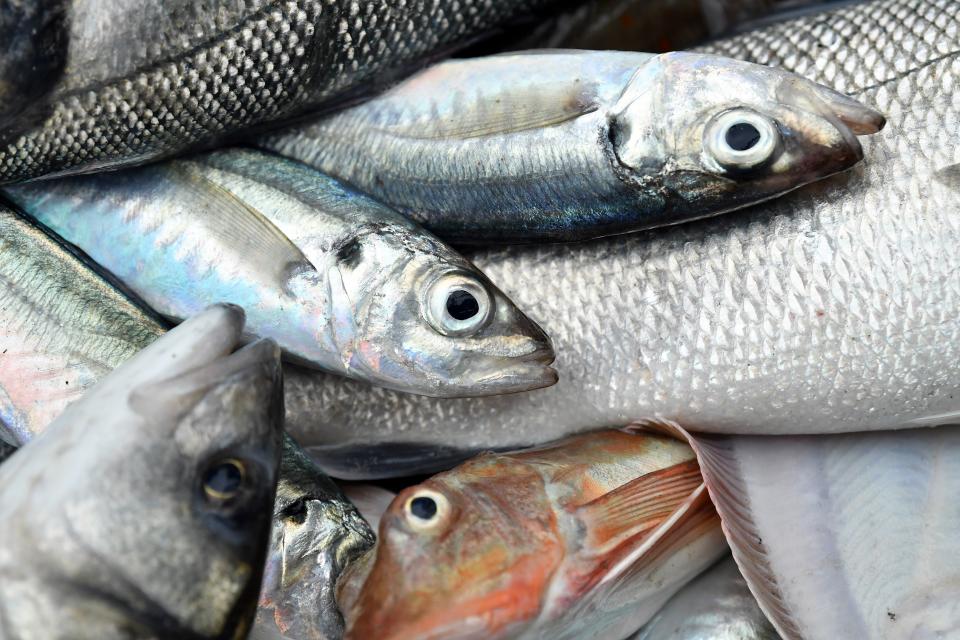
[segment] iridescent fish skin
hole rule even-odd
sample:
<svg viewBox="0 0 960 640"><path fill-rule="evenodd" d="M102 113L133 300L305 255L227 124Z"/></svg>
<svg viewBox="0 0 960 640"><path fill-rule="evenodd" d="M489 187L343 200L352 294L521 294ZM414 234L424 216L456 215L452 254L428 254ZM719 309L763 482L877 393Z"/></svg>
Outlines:
<svg viewBox="0 0 960 640"><path fill-rule="evenodd" d="M266 147L304 161L351 184L417 221L444 239L466 244L577 240L668 225L722 213L762 201L854 166L864 157L856 135L876 133L885 124L882 115L852 99L788 72L712 55L682 52L654 55L641 53L537 50L475 59L445 61L366 103L264 140Z"/></svg>
<svg viewBox="0 0 960 640"><path fill-rule="evenodd" d="M220 306L206 311L159 339L101 381L0 467L0 626L5 640L117 640L133 638L185 638L218 640L244 637L255 612L276 483L283 415L279 350L271 341L260 341L231 354L241 338L242 310Z"/></svg>
<svg viewBox="0 0 960 640"><path fill-rule="evenodd" d="M510 22L559 2L552 0L410 0L402 2L358 2L354 0L242 0L197 2L193 0L63 0L63 37L50 43L54 50L53 59L66 66L52 84L52 99L34 102L17 117L33 126L0 132L0 184L54 174L88 172L159 159L198 145L208 146L246 130L263 128L312 110L328 109L386 86L413 70Z"/></svg>
<svg viewBox="0 0 960 640"><path fill-rule="evenodd" d="M759 607L733 559L727 557L694 579L677 592L631 640L781 640L778 635Z"/></svg>
<svg viewBox="0 0 960 640"><path fill-rule="evenodd" d="M647 416L674 418L692 430L765 434L847 432L955 422L960 405L960 191L960 147L954 134L960 109L960 16L953 1L880 0L801 18L712 45L712 51L791 69L876 105L890 120L883 132L862 140L869 163L760 206L698 223L571 246L515 247L471 253L472 260L552 336L558 357L559 384L521 397L440 402L391 394L330 378L299 379L288 384L288 428L332 476L358 478L403 474L412 461L391 455L401 447L465 454L495 448L527 446L591 428L622 425ZM904 25L892 34L887 25Z"/></svg>
<svg viewBox="0 0 960 640"><path fill-rule="evenodd" d="M0 438L17 445L23 444L110 371L166 331L158 320L141 309L32 223L5 206L0 205L0 423Z"/></svg>
<svg viewBox="0 0 960 640"><path fill-rule="evenodd" d="M565 440L537 449L506 454L485 454L400 493L381 518L377 545L368 563L355 563L344 576L337 596L347 622L346 640L377 637L385 640L539 638L622 638L643 624L677 589L720 557L727 547L691 450L683 442L659 435L604 431Z"/></svg>
<svg viewBox="0 0 960 640"><path fill-rule="evenodd" d="M233 150L126 171L10 186L6 194L30 215L85 252L163 316L181 320L220 300L244 307L249 334L275 339L290 357L308 365L405 392L447 397L477 396L522 391L555 383L550 339L467 260L440 241L382 205L297 162L254 151ZM474 305L455 318L451 302L464 297Z"/></svg>
<svg viewBox="0 0 960 640"><path fill-rule="evenodd" d="M284 443L271 537L257 615L251 634L251 639L293 638L300 640L339 640L343 633L344 624L335 599L335 587L342 571L373 547L375 540L374 532L336 485L316 467L297 445L288 436Z"/></svg>

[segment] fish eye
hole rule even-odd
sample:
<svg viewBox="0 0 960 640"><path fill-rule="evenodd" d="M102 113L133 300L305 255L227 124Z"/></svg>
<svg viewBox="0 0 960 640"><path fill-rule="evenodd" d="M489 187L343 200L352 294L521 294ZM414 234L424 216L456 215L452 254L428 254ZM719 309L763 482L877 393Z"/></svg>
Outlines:
<svg viewBox="0 0 960 640"><path fill-rule="evenodd" d="M439 333L449 336L464 336L474 334L486 325L493 312L493 299L486 286L476 278L466 273L457 272L443 275L428 287L425 308L428 321Z"/></svg>
<svg viewBox="0 0 960 640"><path fill-rule="evenodd" d="M408 523L416 530L428 530L433 528L443 521L449 510L449 504L445 496L437 492L426 489L420 489L407 500L404 506L404 512Z"/></svg>
<svg viewBox="0 0 960 640"><path fill-rule="evenodd" d="M704 133L704 150L707 156L726 171L743 171L753 169L770 161L780 146L780 130L773 121L763 115L747 109L733 109L721 113L708 124Z"/></svg>
<svg viewBox="0 0 960 640"><path fill-rule="evenodd" d="M240 491L246 478L246 469L243 463L236 459L230 458L218 462L208 468L203 477L203 488L207 497L213 500L220 501L228 500L235 497Z"/></svg>

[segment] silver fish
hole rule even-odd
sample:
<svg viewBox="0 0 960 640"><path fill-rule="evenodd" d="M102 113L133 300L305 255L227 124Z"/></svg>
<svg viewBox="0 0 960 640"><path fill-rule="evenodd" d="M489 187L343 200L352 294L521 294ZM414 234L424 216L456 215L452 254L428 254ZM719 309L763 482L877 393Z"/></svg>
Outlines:
<svg viewBox="0 0 960 640"><path fill-rule="evenodd" d="M731 211L775 196L854 166L863 156L857 135L876 133L884 125L883 115L846 96L785 71L706 54L676 52L661 54L573 51L533 51L443 63L422 72L374 100L264 141L265 147L304 161L344 180L417 221L444 239L465 243L576 240L662 226Z"/></svg>
<svg viewBox="0 0 960 640"><path fill-rule="evenodd" d="M48 105L43 102L21 116L39 123L0 145L0 183L73 172L86 172L168 156L193 145L208 145L238 132L285 120L309 110L329 108L389 84L411 70L531 12L550 6L554 0L410 0L402 2L359 3L352 0L242 0L199 2L192 0L70 0L66 5L66 42L55 43L66 48L66 66Z"/></svg>
<svg viewBox="0 0 960 640"><path fill-rule="evenodd" d="M68 404L78 398L102 377L164 333L165 329L159 321L141 309L44 232L5 206L0 206L0 367L0 438L21 445L62 413Z"/></svg>
<svg viewBox="0 0 960 640"><path fill-rule="evenodd" d="M242 311L221 305L199 315L140 352L67 409L47 430L0 467L0 629L4 640L159 638L242 638L253 616L269 530L269 505L273 502L280 449L282 409L279 350L271 341L262 341L230 354L241 336Z"/></svg>
<svg viewBox="0 0 960 640"><path fill-rule="evenodd" d="M785 640L956 638L960 632L960 509L956 498L960 489L960 429L954 425L928 429L808 436L772 437L705 435L691 439L709 492L722 520L733 555L762 609Z"/></svg>
<svg viewBox="0 0 960 640"><path fill-rule="evenodd" d="M330 378L288 380L288 429L334 476L359 478L403 473L412 467L409 451L436 451L453 458L468 451L531 444L596 427L622 425L642 417L671 417L692 430L769 434L839 432L956 422L960 401L960 154L954 130L960 116L960 14L951 0L882 0L803 18L714 45L714 51L788 68L875 104L890 117L887 129L863 142L870 163L757 208L690 225L576 245L515 247L472 254L473 260L550 333L558 354L559 385L522 396L441 402L397 395Z"/></svg>
<svg viewBox="0 0 960 640"><path fill-rule="evenodd" d="M631 640L780 640L779 636L762 612L732 558L728 556L689 583L674 595Z"/></svg>
<svg viewBox="0 0 960 640"><path fill-rule="evenodd" d="M247 332L276 340L290 357L317 367L402 391L437 396L475 396L522 391L555 383L552 346L546 335L465 258L394 212L299 163L259 152L234 150L120 172L9 186L5 192L18 206L107 269L158 313L176 320L187 317L217 301L233 302L247 310Z"/></svg>
<svg viewBox="0 0 960 640"><path fill-rule="evenodd" d="M335 587L342 571L374 546L375 533L335 484L318 469L289 437L284 442L273 520L273 528L257 615L250 640L272 640L282 638L301 640L337 640L343 635L344 624L335 599Z"/></svg>

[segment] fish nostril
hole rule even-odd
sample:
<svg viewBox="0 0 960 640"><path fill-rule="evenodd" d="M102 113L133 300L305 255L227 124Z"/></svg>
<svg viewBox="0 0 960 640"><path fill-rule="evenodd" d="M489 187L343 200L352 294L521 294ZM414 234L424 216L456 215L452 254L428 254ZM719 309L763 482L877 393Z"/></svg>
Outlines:
<svg viewBox="0 0 960 640"><path fill-rule="evenodd" d="M286 507L282 511L282 517L295 523L296 524L302 524L305 522L307 514L307 498L301 497Z"/></svg>

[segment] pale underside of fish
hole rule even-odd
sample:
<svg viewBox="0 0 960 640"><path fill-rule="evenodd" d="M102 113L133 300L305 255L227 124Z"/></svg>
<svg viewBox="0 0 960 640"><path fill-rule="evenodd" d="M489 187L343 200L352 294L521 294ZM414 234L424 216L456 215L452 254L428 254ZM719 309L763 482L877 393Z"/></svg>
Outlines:
<svg viewBox="0 0 960 640"><path fill-rule="evenodd" d="M0 131L0 184L51 174L93 171L167 156L194 145L207 145L252 128L261 127L366 94L422 64L466 44L508 22L549 5L550 0L466 0L459 2L412 0L408 2L364 3L342 0L239 0L232 2L109 0L74 0L66 4L66 35L55 44L66 49L66 66L50 101L38 101Z"/></svg>
<svg viewBox="0 0 960 640"><path fill-rule="evenodd" d="M865 162L850 172L804 188L777 201L701 223L570 246L515 247L472 254L472 259L553 337L560 382L552 388L513 397L444 401L405 397L331 378L288 376L288 429L335 475L360 478L404 473L419 467L412 453L434 453L433 469L468 451L543 442L573 432L656 416L675 419L692 431L768 434L841 432L948 423L960 408L960 174L960 148L956 134L960 120L960 17L951 1L882 0L799 19L714 45L713 52L779 65L869 102L889 117L885 130L864 140Z"/></svg>
<svg viewBox="0 0 960 640"><path fill-rule="evenodd" d="M673 596L631 640L779 640L779 636L768 621L756 602L733 559L728 556L690 582Z"/></svg>
<svg viewBox="0 0 960 640"><path fill-rule="evenodd" d="M960 494L960 428L950 425L927 429L812 436L745 436L697 435L692 441L707 485L736 560L759 604L785 640L953 638L960 634Z"/></svg>
<svg viewBox="0 0 960 640"><path fill-rule="evenodd" d="M0 422L0 438L21 445L43 428L102 377L166 330L154 317L143 311L41 230L5 206L0 205Z"/></svg>

